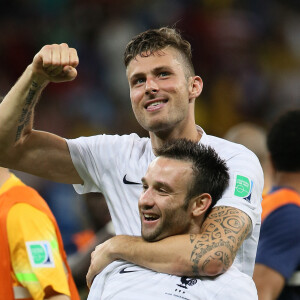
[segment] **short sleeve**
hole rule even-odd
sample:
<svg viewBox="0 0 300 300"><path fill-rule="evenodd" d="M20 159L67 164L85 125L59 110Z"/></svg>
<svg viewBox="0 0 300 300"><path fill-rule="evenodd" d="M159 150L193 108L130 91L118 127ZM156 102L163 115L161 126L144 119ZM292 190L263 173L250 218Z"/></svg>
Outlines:
<svg viewBox="0 0 300 300"><path fill-rule="evenodd" d="M222 198L217 202L216 206L232 206L246 213L251 219L253 228L258 223L260 223L262 194L263 186L263 175L262 170L257 158L249 151L235 155L227 160L226 163L229 169L230 179L229 186L224 193Z"/></svg>
<svg viewBox="0 0 300 300"><path fill-rule="evenodd" d="M77 193L81 194L91 192L103 192L106 187L104 183L108 176L116 176L119 170L119 168L125 165L132 155L136 157L134 153L140 151L140 148L144 147L144 143L138 143L141 139L135 134L118 136L120 135L107 135L103 134L103 135L92 136L66 140L74 166L83 181L83 185L75 184L74 187Z"/></svg>
<svg viewBox="0 0 300 300"><path fill-rule="evenodd" d="M287 280L297 268L300 262L300 207L293 204L289 204L279 208L274 211L266 218L262 224L260 236L257 253L256 262L267 266L277 271Z"/></svg>
<svg viewBox="0 0 300 300"><path fill-rule="evenodd" d="M13 206L10 210L7 217L7 227L8 239L13 270L17 281L27 288L33 299L44 299L44 290L47 286L51 286L58 293L70 296L70 292L66 275L62 259L60 253L54 225L46 214L27 204L21 203Z"/></svg>

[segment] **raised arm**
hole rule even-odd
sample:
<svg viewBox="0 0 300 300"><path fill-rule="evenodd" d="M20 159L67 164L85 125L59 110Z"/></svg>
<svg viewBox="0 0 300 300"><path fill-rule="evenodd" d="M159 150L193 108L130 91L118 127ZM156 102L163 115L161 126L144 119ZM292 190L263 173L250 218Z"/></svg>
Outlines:
<svg viewBox="0 0 300 300"><path fill-rule="evenodd" d="M22 75L0 104L0 165L6 167L23 171L49 179L61 182L70 183L83 183L74 167L70 156L66 141L62 138L50 133L33 130L33 114L35 106L43 89L47 86L49 82L59 82L70 81L76 78L77 74L76 67L78 64L78 57L75 49L69 48L67 44L53 45L44 46L35 56L32 63L26 69Z"/></svg>
<svg viewBox="0 0 300 300"><path fill-rule="evenodd" d="M206 219L202 226L201 233L197 234L171 236L157 242L150 243L144 241L141 237L121 236L117 236L98 246L95 250L92 256L91 265L87 277L87 283L90 285L94 277L109 263L117 259L122 259L153 270L159 272L182 276L214 276L225 272L232 264L238 250L244 240L250 232L252 226L250 218L243 212L235 208L231 207L222 206L220 207L215 207Z"/></svg>

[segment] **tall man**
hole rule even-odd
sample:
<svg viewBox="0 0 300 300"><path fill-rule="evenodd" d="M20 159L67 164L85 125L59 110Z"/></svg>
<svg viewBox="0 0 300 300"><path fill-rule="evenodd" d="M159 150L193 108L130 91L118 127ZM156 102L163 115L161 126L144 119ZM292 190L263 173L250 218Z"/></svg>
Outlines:
<svg viewBox="0 0 300 300"><path fill-rule="evenodd" d="M156 152L158 156L150 165L142 180L143 190L138 203L140 215L142 237L149 242L154 242L169 236L188 233L193 238L195 234L200 233L201 225L209 208L217 202L222 195L229 182L228 170L224 161L220 159L212 147L200 145L195 142L179 139L173 143L164 145ZM128 263L119 261L107 266L104 271L97 276L92 285L88 299L92 300L119 299L176 299L180 298L187 299L197 299L206 300L211 299L234 300L247 299L252 300L257 299L257 292L252 278L232 266L228 271L214 278L209 277L191 278L159 273ZM107 261L107 257L111 257L110 248L112 239L99 246L102 260ZM127 248L131 245L122 245Z"/></svg>
<svg viewBox="0 0 300 300"><path fill-rule="evenodd" d="M255 266L254 279L257 287L260 300L271 300L275 299L286 300L291 300L300 299L300 192L300 109L284 113L273 125L267 136L267 145L270 155L271 163L273 170L272 174L273 184L271 191L264 198L262 202L263 211L262 214L262 227Z"/></svg>
<svg viewBox="0 0 300 300"><path fill-rule="evenodd" d="M66 140L50 133L33 130L33 110L43 89L51 82L71 81L76 78L78 61L76 50L65 44L45 46L36 55L21 77L5 98L0 107L0 164L64 183L74 183L77 191L81 193L101 191L106 198L117 234L140 235L140 226L137 202L142 188L140 181L156 154L156 149L171 139L184 138L212 146L226 162L230 171L230 185L203 225L202 232L191 239L189 235L179 235L167 238L152 244L145 242L140 238L127 237L134 245L131 253L124 253L122 258L158 271L179 275L205 275L212 276L223 273L234 263L239 269L247 274L252 275L260 226L260 204L263 185L263 176L261 167L255 155L243 147L206 134L203 129L195 124L194 111L195 101L202 91L202 79L195 75L191 59L191 46L174 29L162 28L147 31L134 38L127 46L124 57L127 77L129 82L131 103L136 117L140 124L149 131L150 138L141 138L134 134L122 136L112 136L102 135L72 140ZM98 267L94 265L91 269L97 272Z"/></svg>

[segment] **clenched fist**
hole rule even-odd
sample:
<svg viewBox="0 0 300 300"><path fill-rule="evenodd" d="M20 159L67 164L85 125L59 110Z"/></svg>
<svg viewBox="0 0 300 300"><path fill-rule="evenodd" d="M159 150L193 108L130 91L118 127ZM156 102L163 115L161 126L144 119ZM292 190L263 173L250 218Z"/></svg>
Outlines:
<svg viewBox="0 0 300 300"><path fill-rule="evenodd" d="M32 63L32 71L36 78L40 83L45 82L62 82L71 81L75 79L77 75L76 67L79 65L79 61L76 49L70 47L65 43L64 43L57 45L59 44L48 45L44 46L35 56Z"/></svg>

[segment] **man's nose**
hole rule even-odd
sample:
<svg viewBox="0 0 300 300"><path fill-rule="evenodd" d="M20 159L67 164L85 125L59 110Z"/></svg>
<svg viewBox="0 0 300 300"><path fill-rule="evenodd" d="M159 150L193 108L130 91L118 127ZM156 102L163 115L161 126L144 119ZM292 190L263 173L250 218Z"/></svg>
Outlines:
<svg viewBox="0 0 300 300"><path fill-rule="evenodd" d="M139 202L139 206L142 208L149 208L154 206L154 197L153 193L151 189L147 189L140 197Z"/></svg>
<svg viewBox="0 0 300 300"><path fill-rule="evenodd" d="M146 80L146 84L145 91L147 95L152 94L156 94L159 90L158 84L157 84L153 78L149 78Z"/></svg>

